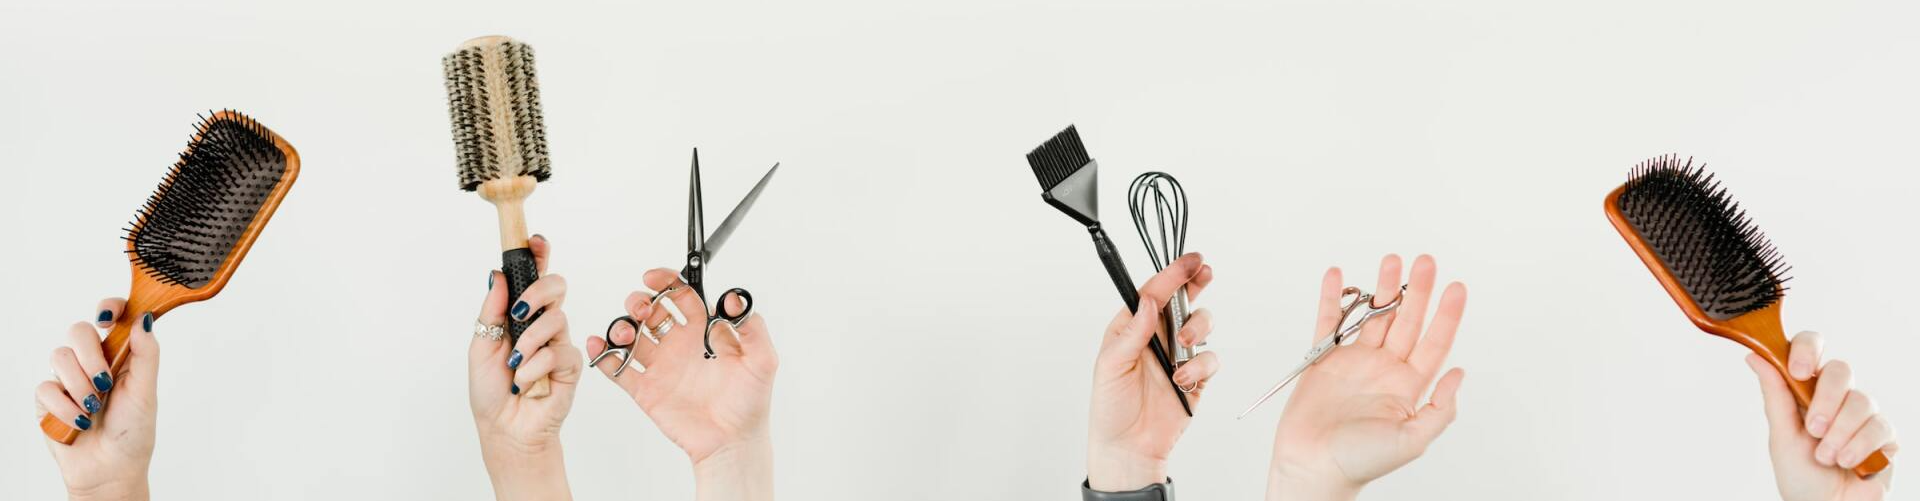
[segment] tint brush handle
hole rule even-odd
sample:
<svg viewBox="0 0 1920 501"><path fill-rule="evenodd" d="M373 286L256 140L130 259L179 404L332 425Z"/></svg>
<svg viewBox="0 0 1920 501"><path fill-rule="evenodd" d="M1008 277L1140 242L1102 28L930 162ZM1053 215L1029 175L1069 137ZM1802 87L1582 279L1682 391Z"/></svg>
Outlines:
<svg viewBox="0 0 1920 501"><path fill-rule="evenodd" d="M1811 402L1818 380L1818 376L1802 381L1793 379L1788 371L1787 356L1790 350L1790 343L1785 336L1777 306L1726 320L1724 328L1730 331L1727 336L1747 346L1774 367L1785 380L1803 414ZM1865 478L1886 469L1891 463L1882 451L1875 451L1852 469L1857 476Z"/></svg>
<svg viewBox="0 0 1920 501"><path fill-rule="evenodd" d="M1126 268L1117 250L1106 233L1098 224L1088 226L1098 255L1129 311L1137 314L1140 297ZM1149 349L1155 357L1186 414L1192 416L1193 412L1185 394L1174 380L1172 374L1175 369L1168 358L1168 352L1164 349L1157 336L1149 336Z"/></svg>

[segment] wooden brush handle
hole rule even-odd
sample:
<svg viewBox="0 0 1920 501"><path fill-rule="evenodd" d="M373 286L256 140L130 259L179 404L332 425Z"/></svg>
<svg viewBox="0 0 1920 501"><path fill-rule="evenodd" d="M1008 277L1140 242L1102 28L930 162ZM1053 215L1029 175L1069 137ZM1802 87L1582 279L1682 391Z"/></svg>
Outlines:
<svg viewBox="0 0 1920 501"><path fill-rule="evenodd" d="M1774 366L1786 382L1803 413L1811 403L1818 381L1817 375L1804 381L1794 379L1788 370L1787 359L1790 349L1790 343L1785 335L1777 314L1749 314L1726 321L1728 326L1742 335L1736 338ZM1876 451L1852 469L1857 476L1864 478L1886 469L1891 462L1882 451Z"/></svg>
<svg viewBox="0 0 1920 501"><path fill-rule="evenodd" d="M132 316L147 312L147 305L137 295L130 299L122 313L122 318L116 321L102 345L104 353L109 364L109 372L116 382L124 382L122 368L130 353L129 338L134 325L141 320ZM71 445L78 437L81 431L73 427L72 423L50 413L42 417L40 428L48 438L65 445ZM95 427L102 425L103 412L90 416ZM101 395L103 405L112 395Z"/></svg>

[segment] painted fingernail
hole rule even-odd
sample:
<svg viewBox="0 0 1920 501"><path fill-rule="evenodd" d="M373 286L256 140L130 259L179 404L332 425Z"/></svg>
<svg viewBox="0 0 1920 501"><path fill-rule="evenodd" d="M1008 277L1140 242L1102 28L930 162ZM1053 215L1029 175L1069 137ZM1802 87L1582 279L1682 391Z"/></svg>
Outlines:
<svg viewBox="0 0 1920 501"><path fill-rule="evenodd" d="M517 395L520 393L520 389L517 384L512 384L510 390L512 394Z"/></svg>
<svg viewBox="0 0 1920 501"><path fill-rule="evenodd" d="M88 414L93 414L98 412L100 408L100 402L97 396L93 395L88 395L83 401L83 406Z"/></svg>
<svg viewBox="0 0 1920 501"><path fill-rule="evenodd" d="M1808 417L1808 433L1815 437L1823 437L1830 424L1829 419L1823 415L1816 414Z"/></svg>
<svg viewBox="0 0 1920 501"><path fill-rule="evenodd" d="M107 392L111 390L113 386L113 382L112 378L108 372L103 371L92 377L92 382L97 392Z"/></svg>
<svg viewBox="0 0 1920 501"><path fill-rule="evenodd" d="M82 415L75 417L74 422L76 428L83 431L90 429L93 421L86 416Z"/></svg>
<svg viewBox="0 0 1920 501"><path fill-rule="evenodd" d="M523 361L523 354L516 349L512 351L511 355L507 361L507 365L509 369L517 369L517 366Z"/></svg>
<svg viewBox="0 0 1920 501"><path fill-rule="evenodd" d="M104 325L109 323L113 320L113 316L110 310L101 310L97 318L97 323Z"/></svg>
<svg viewBox="0 0 1920 501"><path fill-rule="evenodd" d="M142 329L150 333L153 331L153 315L150 313L145 313L142 317Z"/></svg>
<svg viewBox="0 0 1920 501"><path fill-rule="evenodd" d="M514 306L511 311L512 316L517 320L524 320L530 309L530 307L525 301L519 301Z"/></svg>
<svg viewBox="0 0 1920 501"><path fill-rule="evenodd" d="M487 278L487 286L490 291L493 287L495 281L492 272L489 272Z"/></svg>

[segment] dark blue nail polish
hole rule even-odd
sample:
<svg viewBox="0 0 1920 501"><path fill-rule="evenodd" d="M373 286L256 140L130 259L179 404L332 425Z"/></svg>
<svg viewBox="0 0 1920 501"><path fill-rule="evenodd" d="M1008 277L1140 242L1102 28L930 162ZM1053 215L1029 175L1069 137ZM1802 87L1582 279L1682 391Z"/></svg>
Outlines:
<svg viewBox="0 0 1920 501"><path fill-rule="evenodd" d="M514 306L511 311L512 316L517 320L524 320L530 310L530 306L524 301L519 301Z"/></svg>
<svg viewBox="0 0 1920 501"><path fill-rule="evenodd" d="M153 317L151 313L145 313L142 317L142 330L149 332L153 332Z"/></svg>
<svg viewBox="0 0 1920 501"><path fill-rule="evenodd" d="M74 418L74 423L77 429L84 431L90 429L93 421L86 416L82 415Z"/></svg>
<svg viewBox="0 0 1920 501"><path fill-rule="evenodd" d="M490 273L489 271L487 279L487 286L490 291L493 287L494 281L494 277L491 271Z"/></svg>
<svg viewBox="0 0 1920 501"><path fill-rule="evenodd" d="M512 384L510 390L513 395L517 395L520 393L520 389L516 384Z"/></svg>
<svg viewBox="0 0 1920 501"><path fill-rule="evenodd" d="M516 369L523 359L523 354L516 349L512 351L511 355L507 361L507 365L509 369Z"/></svg>
<svg viewBox="0 0 1920 501"><path fill-rule="evenodd" d="M88 414L93 414L98 412L100 408L100 401L96 395L88 395L82 402L84 408Z"/></svg>
<svg viewBox="0 0 1920 501"><path fill-rule="evenodd" d="M102 310L99 314L97 318L97 323L105 323L109 322L113 320L113 316L110 310Z"/></svg>
<svg viewBox="0 0 1920 501"><path fill-rule="evenodd" d="M97 392L106 392L111 391L113 384L112 378L108 372L103 371L92 377L92 382Z"/></svg>

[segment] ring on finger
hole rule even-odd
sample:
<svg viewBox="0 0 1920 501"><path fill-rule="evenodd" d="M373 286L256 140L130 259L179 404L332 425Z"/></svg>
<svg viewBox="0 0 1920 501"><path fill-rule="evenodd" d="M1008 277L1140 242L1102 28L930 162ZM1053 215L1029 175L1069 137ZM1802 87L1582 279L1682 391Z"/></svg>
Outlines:
<svg viewBox="0 0 1920 501"><path fill-rule="evenodd" d="M476 338L481 338L493 341L498 341L504 336L504 327L501 325L490 325L480 321L476 321L474 327L473 333Z"/></svg>

